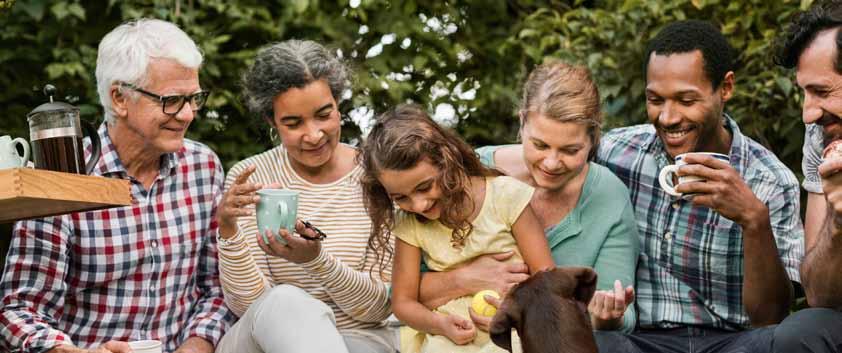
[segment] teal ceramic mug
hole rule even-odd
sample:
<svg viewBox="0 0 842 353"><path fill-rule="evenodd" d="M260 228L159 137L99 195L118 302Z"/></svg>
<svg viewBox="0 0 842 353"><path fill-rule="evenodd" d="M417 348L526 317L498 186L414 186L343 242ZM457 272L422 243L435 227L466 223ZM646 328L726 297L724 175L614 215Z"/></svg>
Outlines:
<svg viewBox="0 0 842 353"><path fill-rule="evenodd" d="M283 228L291 232L294 231L297 218L297 210L299 193L295 191L284 189L264 189L256 191L260 198L256 208L256 215L259 231L264 240L268 245L268 240L266 237L266 230L270 230L276 240L284 244L286 243L278 234L279 229Z"/></svg>

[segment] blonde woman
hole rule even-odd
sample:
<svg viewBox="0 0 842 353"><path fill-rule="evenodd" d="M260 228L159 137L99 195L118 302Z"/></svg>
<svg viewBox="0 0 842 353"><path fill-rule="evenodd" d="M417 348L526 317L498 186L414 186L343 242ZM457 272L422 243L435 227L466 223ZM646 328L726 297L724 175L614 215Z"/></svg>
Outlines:
<svg viewBox="0 0 842 353"><path fill-rule="evenodd" d="M560 62L551 62L535 68L530 74L525 84L520 112L520 134L522 142L514 145L487 146L477 150L483 163L534 187L530 204L544 230L556 266L592 266L598 273L598 290L588 308L595 329L632 331L637 317L633 305L636 262L639 252L637 227L627 188L612 172L592 161L599 142L602 117L598 90L587 69ZM458 270L445 273L428 272L422 278L420 299L429 308L449 299L491 288L501 292L527 278L526 266L505 261L511 253L482 257ZM486 329L489 319L472 314L475 324Z"/></svg>

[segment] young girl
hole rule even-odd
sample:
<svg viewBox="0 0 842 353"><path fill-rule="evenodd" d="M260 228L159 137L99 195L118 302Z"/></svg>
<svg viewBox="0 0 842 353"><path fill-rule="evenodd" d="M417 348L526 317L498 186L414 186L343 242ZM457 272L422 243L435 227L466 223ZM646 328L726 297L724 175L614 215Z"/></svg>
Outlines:
<svg viewBox="0 0 842 353"><path fill-rule="evenodd" d="M394 257L392 307L396 316L410 327L427 334L421 346L421 352L502 352L489 340L487 332L477 330L470 319L468 309L472 298L468 296L453 300L431 311L418 301L421 259L432 271L451 271L481 255L509 251L516 252L512 259L525 262L532 273L554 267L545 236L529 204L533 190L530 186L483 166L472 149L452 132L439 127L422 109L414 105L401 105L379 117L362 148L360 158L365 172L362 180L364 201L372 222L372 235L368 242L381 264L391 256L390 247L392 233L396 236ZM402 210L395 212L395 204Z"/></svg>

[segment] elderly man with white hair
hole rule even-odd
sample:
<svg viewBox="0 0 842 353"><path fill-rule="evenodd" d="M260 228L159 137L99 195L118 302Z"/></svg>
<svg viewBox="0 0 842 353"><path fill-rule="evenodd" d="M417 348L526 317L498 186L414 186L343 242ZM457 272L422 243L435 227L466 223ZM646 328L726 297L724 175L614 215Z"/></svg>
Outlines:
<svg viewBox="0 0 842 353"><path fill-rule="evenodd" d="M165 352L195 352L210 353L234 318L225 305L218 277L215 216L224 181L222 166L217 156L206 146L184 138L185 132L209 96L199 85L198 73L203 58L195 43L178 27L165 21L142 19L120 25L104 37L99 46L96 73L98 91L107 121L98 129L102 147L100 160L92 175L130 180L133 203L129 206L50 217L17 223L0 288L0 351L41 353L80 352L130 352L128 341L160 340Z"/></svg>

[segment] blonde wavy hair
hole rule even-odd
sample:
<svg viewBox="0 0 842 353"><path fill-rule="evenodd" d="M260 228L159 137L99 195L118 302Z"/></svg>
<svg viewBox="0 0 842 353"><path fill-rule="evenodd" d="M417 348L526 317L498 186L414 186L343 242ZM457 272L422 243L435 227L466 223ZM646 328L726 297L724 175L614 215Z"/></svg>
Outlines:
<svg viewBox="0 0 842 353"><path fill-rule="evenodd" d="M536 67L528 76L523 89L522 105L520 109L521 127L525 124L528 112L534 112L559 122L570 122L586 125L592 144L588 159L592 160L596 153L600 138L600 131L603 121L603 116L600 106L600 97L598 89L588 69L584 67L571 65L560 61L551 61Z"/></svg>

